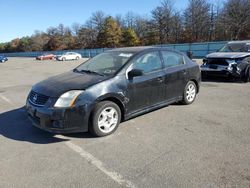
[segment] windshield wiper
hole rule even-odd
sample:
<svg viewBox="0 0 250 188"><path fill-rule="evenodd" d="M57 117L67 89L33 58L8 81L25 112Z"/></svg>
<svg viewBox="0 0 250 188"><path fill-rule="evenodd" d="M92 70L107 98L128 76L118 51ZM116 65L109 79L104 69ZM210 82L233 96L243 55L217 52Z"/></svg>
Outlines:
<svg viewBox="0 0 250 188"><path fill-rule="evenodd" d="M105 75L95 71L82 69L83 70L75 69L72 71L81 72L92 74L96 74L101 76L105 76Z"/></svg>

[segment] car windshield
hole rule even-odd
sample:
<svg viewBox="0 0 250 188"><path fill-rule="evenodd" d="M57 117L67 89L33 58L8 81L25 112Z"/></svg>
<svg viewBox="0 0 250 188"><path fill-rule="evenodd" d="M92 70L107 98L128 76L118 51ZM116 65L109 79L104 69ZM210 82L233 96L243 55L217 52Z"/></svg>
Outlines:
<svg viewBox="0 0 250 188"><path fill-rule="evenodd" d="M108 76L113 75L125 64L133 54L134 53L122 52L105 52L98 55L84 63L79 66L74 70L79 71L85 71L94 72L99 74Z"/></svg>
<svg viewBox="0 0 250 188"><path fill-rule="evenodd" d="M250 50L250 46L245 43L229 43L227 44L220 49L219 52L249 52Z"/></svg>

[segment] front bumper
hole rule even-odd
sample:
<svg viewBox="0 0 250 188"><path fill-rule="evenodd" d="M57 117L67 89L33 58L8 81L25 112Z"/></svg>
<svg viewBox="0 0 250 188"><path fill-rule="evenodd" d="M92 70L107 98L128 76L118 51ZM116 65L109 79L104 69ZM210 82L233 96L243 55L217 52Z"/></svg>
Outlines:
<svg viewBox="0 0 250 188"><path fill-rule="evenodd" d="M89 116L87 110L87 106L76 107L72 108L65 108L61 109L57 108L53 108L39 107L32 104L27 100L26 105L26 110L29 118L34 126L46 131L54 133L67 133L84 132L88 131L88 118Z"/></svg>
<svg viewBox="0 0 250 188"><path fill-rule="evenodd" d="M226 70L222 70L210 69L201 69L201 72L202 76L208 76L223 77L227 77L232 76L232 73Z"/></svg>

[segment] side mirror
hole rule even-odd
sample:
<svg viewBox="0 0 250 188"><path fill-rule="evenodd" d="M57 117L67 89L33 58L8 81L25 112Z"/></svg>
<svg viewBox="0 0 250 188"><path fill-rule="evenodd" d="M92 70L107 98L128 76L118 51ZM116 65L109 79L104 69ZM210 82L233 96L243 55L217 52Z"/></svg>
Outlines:
<svg viewBox="0 0 250 188"><path fill-rule="evenodd" d="M139 69L132 69L132 70L128 72L128 78L131 79L135 77L142 76L143 75L143 71Z"/></svg>

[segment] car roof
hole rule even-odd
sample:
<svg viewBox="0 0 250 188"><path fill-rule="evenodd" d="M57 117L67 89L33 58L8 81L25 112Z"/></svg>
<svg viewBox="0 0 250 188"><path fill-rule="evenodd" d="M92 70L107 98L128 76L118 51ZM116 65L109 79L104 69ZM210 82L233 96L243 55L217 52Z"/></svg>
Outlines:
<svg viewBox="0 0 250 188"><path fill-rule="evenodd" d="M250 40L242 40L240 41L229 41L228 44L237 44L246 43L250 43Z"/></svg>
<svg viewBox="0 0 250 188"><path fill-rule="evenodd" d="M152 50L156 49L169 50L171 51L171 49L163 47L159 47L147 46L141 46L137 47L132 47L118 48L110 50L107 51L112 52L125 52L136 53L141 52L145 50Z"/></svg>

